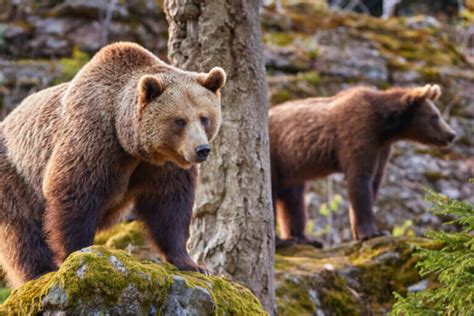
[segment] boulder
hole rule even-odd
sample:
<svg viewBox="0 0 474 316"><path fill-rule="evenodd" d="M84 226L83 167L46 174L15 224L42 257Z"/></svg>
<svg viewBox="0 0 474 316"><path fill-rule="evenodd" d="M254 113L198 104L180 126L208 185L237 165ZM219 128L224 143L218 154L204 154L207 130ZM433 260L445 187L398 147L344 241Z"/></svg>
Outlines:
<svg viewBox="0 0 474 316"><path fill-rule="evenodd" d="M14 292L10 296L0 307L0 314L49 315L157 315L265 315L260 303L249 290L222 277L208 276L193 272L180 272L174 266L167 264L158 264L148 261L141 261L120 250L113 250L100 246L93 246L71 254L57 272L52 272L26 284Z"/></svg>

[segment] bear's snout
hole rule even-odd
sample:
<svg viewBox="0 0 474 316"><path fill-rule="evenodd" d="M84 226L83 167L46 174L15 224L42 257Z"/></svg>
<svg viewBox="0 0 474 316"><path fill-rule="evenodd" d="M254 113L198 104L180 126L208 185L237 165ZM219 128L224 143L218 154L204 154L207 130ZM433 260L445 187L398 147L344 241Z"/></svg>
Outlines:
<svg viewBox="0 0 474 316"><path fill-rule="evenodd" d="M448 143L453 143L455 140L457 136L458 135L454 132L450 132L447 137Z"/></svg>
<svg viewBox="0 0 474 316"><path fill-rule="evenodd" d="M205 144L206 145L201 145L197 146L195 150L198 161L198 162L202 162L206 160L211 150L209 145Z"/></svg>

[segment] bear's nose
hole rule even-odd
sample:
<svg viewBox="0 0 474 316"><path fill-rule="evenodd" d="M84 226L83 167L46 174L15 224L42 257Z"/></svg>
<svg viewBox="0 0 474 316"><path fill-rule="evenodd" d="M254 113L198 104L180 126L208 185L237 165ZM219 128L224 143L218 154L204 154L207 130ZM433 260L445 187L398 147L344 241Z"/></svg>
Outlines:
<svg viewBox="0 0 474 316"><path fill-rule="evenodd" d="M449 142L453 142L455 139L457 135L455 134L457 133L450 133L448 137Z"/></svg>
<svg viewBox="0 0 474 316"><path fill-rule="evenodd" d="M195 148L196 153L197 157L199 161L200 162L205 161L207 158L210 152L210 146L208 145L200 145Z"/></svg>

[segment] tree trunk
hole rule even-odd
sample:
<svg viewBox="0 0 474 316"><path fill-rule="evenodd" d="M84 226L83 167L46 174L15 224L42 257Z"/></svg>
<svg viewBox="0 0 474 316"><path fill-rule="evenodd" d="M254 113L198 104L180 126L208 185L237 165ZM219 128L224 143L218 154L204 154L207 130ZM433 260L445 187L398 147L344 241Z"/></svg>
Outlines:
<svg viewBox="0 0 474 316"><path fill-rule="evenodd" d="M274 294L274 224L271 197L268 128L268 105L259 14L259 0L165 0L165 8L169 25L170 36L168 44L170 60L177 66L191 71L208 71L215 66L223 67L227 73L227 82L222 92L223 122L218 136L212 145L213 151L209 160L201 166L201 182L198 188L194 218L191 230L190 247L194 258L203 263L215 274L228 274L236 281L250 288L261 301L265 309L272 314L275 305Z"/></svg>

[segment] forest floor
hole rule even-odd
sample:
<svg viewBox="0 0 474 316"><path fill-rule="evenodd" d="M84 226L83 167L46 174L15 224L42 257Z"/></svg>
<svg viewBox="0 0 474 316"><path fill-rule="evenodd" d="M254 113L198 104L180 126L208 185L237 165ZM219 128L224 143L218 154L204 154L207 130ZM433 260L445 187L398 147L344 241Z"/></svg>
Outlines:
<svg viewBox="0 0 474 316"><path fill-rule="evenodd" d="M99 234L96 238L97 248L78 252L56 273L32 282L13 294L4 305L0 305L0 311L18 311L24 305L39 311L64 311L85 310L92 311L99 306L109 308L112 303L118 311L132 303L123 303L124 297L140 301L138 308L154 306L163 310L171 310L171 298L165 300L164 296L183 297L185 309L196 309L206 315L211 308L253 310L256 314L260 306L242 302L253 302L251 296L242 300L231 300L234 295L248 295L244 290L227 282L231 276L221 279L213 277L209 279L196 273L179 273L168 264L160 264L153 268L150 264L160 263L160 259L150 248L143 236L143 228L138 222L120 224L109 231ZM380 237L363 243L354 241L325 249L317 249L310 246L296 246L278 249L275 260L275 275L278 315L350 315L387 314L394 302L393 291L404 295L409 291L418 291L433 285L430 280L421 278L415 266L417 259L411 256L417 247L430 245L427 239L415 237ZM173 290L176 276L184 278L188 284L196 284L208 290L209 296L179 285L179 290ZM137 274L130 274L124 277L121 273L121 265L111 259L114 255L119 262L123 262L124 268L139 274L152 274L148 285L141 287ZM152 283L154 273L164 274L156 277L158 284ZM224 298L228 301L226 305L219 300ZM93 293L93 298L89 297L87 293ZM138 288L131 292L130 287ZM200 283L209 282L209 286Z"/></svg>

